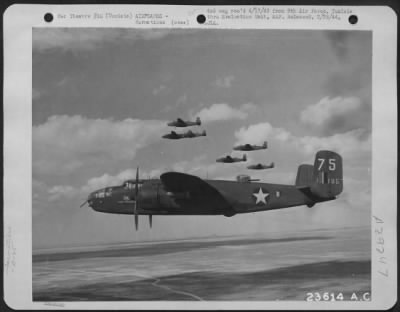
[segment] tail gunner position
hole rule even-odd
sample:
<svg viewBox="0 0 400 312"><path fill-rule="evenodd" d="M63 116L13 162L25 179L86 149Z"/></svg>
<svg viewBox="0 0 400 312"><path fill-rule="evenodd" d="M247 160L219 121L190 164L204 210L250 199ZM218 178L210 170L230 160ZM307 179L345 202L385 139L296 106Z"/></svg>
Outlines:
<svg viewBox="0 0 400 312"><path fill-rule="evenodd" d="M161 175L159 179L139 180L139 169L136 173L136 179L125 181L123 185L104 188L91 193L81 207L87 203L94 210L99 212L121 214L133 214L135 218L135 227L138 228L138 215L148 215L151 227L153 215L222 215L230 217L240 213L249 213L305 205L311 207L318 203L333 200L343 191L343 178L342 159L340 155L334 152L324 150L316 153L314 165L303 164L298 167L295 185L287 185L255 182L254 180L241 178L236 181L218 180L203 180L196 176L177 172L167 172Z"/></svg>

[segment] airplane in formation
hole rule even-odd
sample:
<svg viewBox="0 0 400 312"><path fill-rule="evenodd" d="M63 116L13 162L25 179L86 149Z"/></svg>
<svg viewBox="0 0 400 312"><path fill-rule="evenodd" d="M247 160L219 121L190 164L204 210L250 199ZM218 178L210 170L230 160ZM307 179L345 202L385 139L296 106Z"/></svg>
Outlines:
<svg viewBox="0 0 400 312"><path fill-rule="evenodd" d="M93 210L105 213L134 215L136 229L138 229L139 215L148 215L151 228L153 215L223 215L227 217L231 217L237 214L265 211L305 205L311 207L318 203L335 200L343 189L343 177L342 156L332 151L323 150L316 153L314 164L303 164L298 167L295 185L288 185L258 182L250 179L248 176L240 175L236 181L228 180L204 180L196 176L177 172L168 172L161 174L160 179L139 180L139 167L136 171L136 179L128 180L121 185L102 188L91 193L81 207L87 203Z"/></svg>
<svg viewBox="0 0 400 312"><path fill-rule="evenodd" d="M249 169L258 170L269 169L274 168L274 162L271 162L270 165L266 165L259 163L260 164L250 165L246 167Z"/></svg>
<svg viewBox="0 0 400 312"><path fill-rule="evenodd" d="M248 144L240 145L233 147L233 150L242 151L252 151L256 150L267 149L267 143L266 141L261 145L254 145Z"/></svg>
<svg viewBox="0 0 400 312"><path fill-rule="evenodd" d="M194 132L190 130L186 132L181 134L174 131L171 131L171 133L163 135L162 138L178 140L177 139L189 138L193 138L202 136L206 136L206 132L204 129L202 133L198 133Z"/></svg>
<svg viewBox="0 0 400 312"><path fill-rule="evenodd" d="M244 153L242 158L233 157L229 155L216 159L216 162L227 163L243 162L247 161L247 157Z"/></svg>
<svg viewBox="0 0 400 312"><path fill-rule="evenodd" d="M167 123L168 126L178 127L182 127L197 126L195 125L200 126L201 124L201 122L200 117L197 117L195 121L185 121L180 118L177 118L177 120Z"/></svg>

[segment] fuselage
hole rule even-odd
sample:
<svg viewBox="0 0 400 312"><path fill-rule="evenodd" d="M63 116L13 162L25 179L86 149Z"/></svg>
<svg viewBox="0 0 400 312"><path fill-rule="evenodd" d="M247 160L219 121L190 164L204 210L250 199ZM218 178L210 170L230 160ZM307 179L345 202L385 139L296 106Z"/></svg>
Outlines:
<svg viewBox="0 0 400 312"><path fill-rule="evenodd" d="M166 124L169 126L176 127L183 127L196 126L201 124L199 122L185 121L174 121Z"/></svg>
<svg viewBox="0 0 400 312"><path fill-rule="evenodd" d="M243 158L227 157L228 156L224 157L223 157L216 159L216 162L227 163L243 162L246 160Z"/></svg>
<svg viewBox="0 0 400 312"><path fill-rule="evenodd" d="M121 214L133 214L133 208L136 200L138 214L143 215L223 215L230 216L239 213L247 213L259 211L278 209L296 206L305 205L311 206L320 201L330 200L335 198L318 200L292 185L287 185L252 182L243 182L220 180L203 180L216 189L222 195L225 200L222 206L220 201L199 197L190 192L169 192L159 179L153 179L140 182L138 198L135 198L135 192L133 183L120 186L108 187L97 191L90 194L88 201L91 208L99 212Z"/></svg>

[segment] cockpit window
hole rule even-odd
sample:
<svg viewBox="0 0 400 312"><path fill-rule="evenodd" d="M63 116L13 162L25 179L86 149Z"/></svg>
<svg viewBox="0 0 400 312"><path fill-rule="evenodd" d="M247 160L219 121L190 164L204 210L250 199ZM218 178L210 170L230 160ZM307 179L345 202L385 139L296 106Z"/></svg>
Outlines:
<svg viewBox="0 0 400 312"><path fill-rule="evenodd" d="M104 198L105 196L105 192L104 191L100 191L96 193L95 194L95 198Z"/></svg>
<svg viewBox="0 0 400 312"><path fill-rule="evenodd" d="M105 191L105 196L108 197L112 195L112 188L107 188Z"/></svg>
<svg viewBox="0 0 400 312"><path fill-rule="evenodd" d="M124 188L127 189L131 190L135 189L135 186L136 182L134 181L125 181L123 184ZM138 183L138 188L140 189L142 185L142 183Z"/></svg>
<svg viewBox="0 0 400 312"><path fill-rule="evenodd" d="M110 197L112 194L112 188L105 188L107 189L103 189L98 191L94 193L94 198L101 198Z"/></svg>

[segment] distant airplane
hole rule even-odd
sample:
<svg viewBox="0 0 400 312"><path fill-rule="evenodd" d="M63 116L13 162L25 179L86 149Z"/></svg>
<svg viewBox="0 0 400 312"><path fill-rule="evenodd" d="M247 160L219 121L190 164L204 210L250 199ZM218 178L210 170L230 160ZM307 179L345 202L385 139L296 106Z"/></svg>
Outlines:
<svg viewBox="0 0 400 312"><path fill-rule="evenodd" d="M200 126L201 124L201 122L200 117L197 117L195 121L185 121L178 117L176 121L169 122L167 125L169 126L180 127L197 126L195 125Z"/></svg>
<svg viewBox="0 0 400 312"><path fill-rule="evenodd" d="M190 130L188 131L187 132L183 134L185 138L192 138L202 136L206 136L206 131L204 130L200 133L195 133Z"/></svg>
<svg viewBox="0 0 400 312"><path fill-rule="evenodd" d="M205 130L201 133L195 133L190 130L186 132L181 134L174 132L176 131L171 131L171 133L163 135L162 138L170 139L174 139L174 140L178 139L189 138L193 138L202 136L206 136L206 132Z"/></svg>
<svg viewBox="0 0 400 312"><path fill-rule="evenodd" d="M252 145L248 144L240 145L234 147L233 150L244 151L252 151L256 150L267 149L267 141L265 141L262 146L256 145Z"/></svg>
<svg viewBox="0 0 400 312"><path fill-rule="evenodd" d="M243 162L247 161L247 158L245 153L242 158L231 157L230 155L216 159L216 162L227 163Z"/></svg>
<svg viewBox="0 0 400 312"><path fill-rule="evenodd" d="M120 186L108 187L92 192L81 206L86 204L94 210L100 212L118 214L133 214L135 218L135 227L138 228L139 215L148 215L150 226L152 226L152 215L222 215L230 217L236 214L264 211L304 205L311 207L318 203L336 199L343 189L343 173L341 156L335 152L324 150L316 153L314 165L303 164L298 167L296 180L294 185L288 185L254 182L248 176L239 175L237 181L219 180L204 180L192 175L176 172L169 172L161 174L160 179L139 180L139 168L136 172L136 179L126 181Z"/></svg>
<svg viewBox="0 0 400 312"><path fill-rule="evenodd" d="M271 162L270 165L265 165L260 163L255 165L251 165L247 166L248 169L252 169L257 170L267 169L274 168L274 162Z"/></svg>

